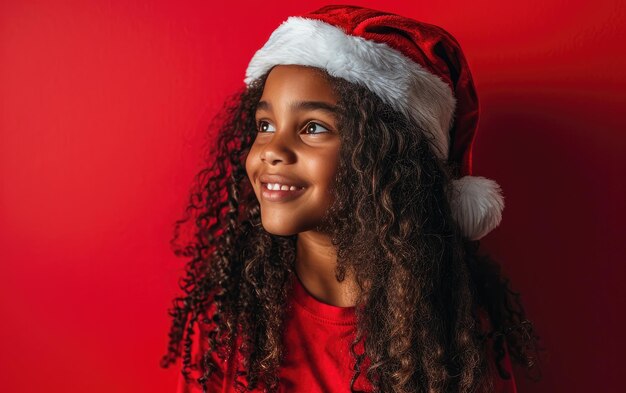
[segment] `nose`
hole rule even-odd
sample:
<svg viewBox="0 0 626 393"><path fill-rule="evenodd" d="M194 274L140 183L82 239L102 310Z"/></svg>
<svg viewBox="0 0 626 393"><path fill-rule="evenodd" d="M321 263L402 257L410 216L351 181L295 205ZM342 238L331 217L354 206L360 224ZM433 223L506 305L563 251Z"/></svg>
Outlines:
<svg viewBox="0 0 626 393"><path fill-rule="evenodd" d="M270 141L265 144L261 152L260 157L261 161L271 165L275 165L281 162L284 164L288 164L295 161L294 142L286 132L275 131L273 134Z"/></svg>

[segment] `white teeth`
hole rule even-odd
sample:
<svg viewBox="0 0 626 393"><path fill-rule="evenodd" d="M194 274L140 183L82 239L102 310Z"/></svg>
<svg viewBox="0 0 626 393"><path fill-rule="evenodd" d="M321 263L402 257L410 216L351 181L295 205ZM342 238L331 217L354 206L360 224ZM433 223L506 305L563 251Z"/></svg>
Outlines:
<svg viewBox="0 0 626 393"><path fill-rule="evenodd" d="M294 191L298 189L299 187L294 186L282 185L278 183L267 183L266 186L269 190L287 190Z"/></svg>

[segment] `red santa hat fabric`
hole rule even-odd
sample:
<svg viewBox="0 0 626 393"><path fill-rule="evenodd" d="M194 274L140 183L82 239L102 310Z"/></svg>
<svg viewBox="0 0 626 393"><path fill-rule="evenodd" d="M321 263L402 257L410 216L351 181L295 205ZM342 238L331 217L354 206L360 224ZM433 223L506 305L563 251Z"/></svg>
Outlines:
<svg viewBox="0 0 626 393"><path fill-rule="evenodd" d="M477 95L468 65L459 44L454 37L440 27L390 13L356 6L330 5L304 15L290 17L275 30L263 47L256 52L249 63L244 81L247 85L277 64L295 64L322 68L332 75L365 86L384 101L415 122L428 133L431 147L438 158L459 163L460 178L453 179L449 193L449 201L455 218L466 237L477 241L499 225L504 204L500 186L494 180L472 175L472 148L478 124L479 108Z"/></svg>

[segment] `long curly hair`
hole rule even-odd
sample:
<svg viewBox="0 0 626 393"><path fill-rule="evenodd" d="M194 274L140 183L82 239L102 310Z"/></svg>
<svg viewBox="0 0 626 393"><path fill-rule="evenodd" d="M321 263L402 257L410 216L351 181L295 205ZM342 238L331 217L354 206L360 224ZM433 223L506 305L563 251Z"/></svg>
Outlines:
<svg viewBox="0 0 626 393"><path fill-rule="evenodd" d="M479 388L490 391L492 381L487 376L487 338L491 338L500 377L509 378L501 363L506 345L513 361L528 370L536 370L538 337L526 315L518 292L512 291L498 264L486 255L478 255L479 242L466 239L451 214L447 196L450 179L459 175L459 167L436 158L429 146L428 133L378 98L366 88L332 76L321 70L338 96L341 145L333 206L329 208L323 230L330 235L337 252L336 279L342 282L349 271L362 293L356 305L357 329L350 351L355 361L350 390L361 373L365 374L376 392L472 392ZM245 170L245 159L257 133L255 113L268 73L230 97L216 121L216 142L208 155L209 165L197 174L184 217L176 222L172 244L176 254L187 259L184 276L179 283L184 294L174 298L168 350L161 363L165 368L182 356L182 374L188 379L191 369L200 368L202 375L198 381L203 387L217 366L208 354L215 351L221 360L230 356L237 336L242 340L236 350L244 357L236 376L245 376L245 384L238 383L241 391L252 390L262 384L267 392L276 392L283 349L281 337L295 261L297 236L276 236L265 231L261 223L259 204ZM207 351L198 365L192 357L195 325L202 325L209 330ZM486 334L480 330L479 307L487 312L493 328ZM370 358L370 367L363 367L365 357ZM362 354L356 350L362 340Z"/></svg>

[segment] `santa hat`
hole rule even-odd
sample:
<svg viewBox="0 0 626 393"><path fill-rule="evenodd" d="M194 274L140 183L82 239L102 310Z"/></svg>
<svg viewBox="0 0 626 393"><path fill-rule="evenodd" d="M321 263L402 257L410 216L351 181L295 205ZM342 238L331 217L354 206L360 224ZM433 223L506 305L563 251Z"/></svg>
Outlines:
<svg viewBox="0 0 626 393"><path fill-rule="evenodd" d="M479 110L477 95L467 62L456 39L440 27L386 12L353 6L331 5L305 15L290 17L275 30L262 48L256 52L248 65L244 82L248 85L277 64L292 64L317 67L326 70L329 74L366 87L388 104L414 121L430 134L430 146L439 158L459 164L461 178L453 179L448 196L453 215L466 237L473 240L482 238L500 223L504 202L500 187L494 180L472 175L472 147L478 122Z"/></svg>

